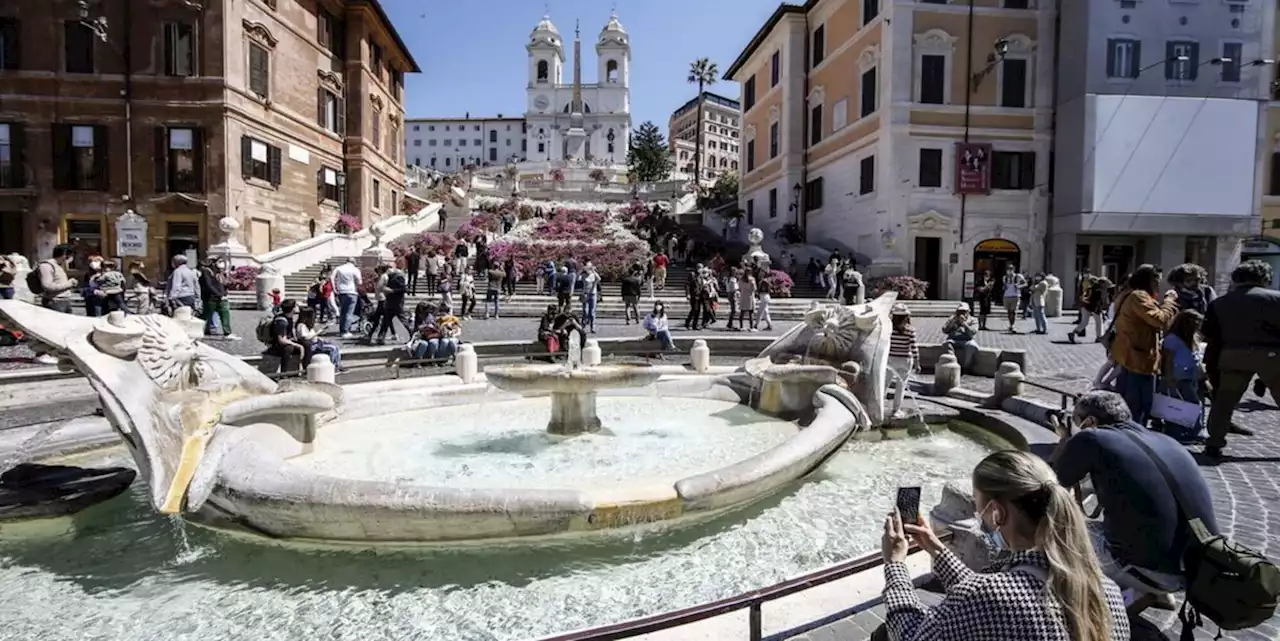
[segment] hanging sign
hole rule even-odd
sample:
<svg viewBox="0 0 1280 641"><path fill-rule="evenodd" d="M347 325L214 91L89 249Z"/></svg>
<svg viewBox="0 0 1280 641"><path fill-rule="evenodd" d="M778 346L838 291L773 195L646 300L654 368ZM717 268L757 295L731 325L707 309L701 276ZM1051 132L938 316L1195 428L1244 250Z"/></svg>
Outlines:
<svg viewBox="0 0 1280 641"><path fill-rule="evenodd" d="M145 257L147 253L147 224L146 219L129 210L116 221L117 255L123 257L127 256L138 257Z"/></svg>
<svg viewBox="0 0 1280 641"><path fill-rule="evenodd" d="M960 142L956 143L955 174L955 193L960 194L990 194L990 163L992 148L991 144L981 143L970 143Z"/></svg>

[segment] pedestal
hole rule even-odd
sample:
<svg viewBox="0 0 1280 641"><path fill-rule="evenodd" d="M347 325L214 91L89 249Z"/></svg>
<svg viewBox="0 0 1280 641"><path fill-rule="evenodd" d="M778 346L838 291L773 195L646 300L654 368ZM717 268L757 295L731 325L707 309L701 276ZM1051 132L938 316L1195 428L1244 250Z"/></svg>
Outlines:
<svg viewBox="0 0 1280 641"><path fill-rule="evenodd" d="M475 381L478 373L478 358L473 345L469 343L465 343L460 345L454 359L456 376L457 374L464 384L469 384Z"/></svg>
<svg viewBox="0 0 1280 641"><path fill-rule="evenodd" d="M1012 362L1005 362L1000 364L999 370L994 377L993 402L997 408L1006 399L1022 394L1025 377L1017 364Z"/></svg>
<svg viewBox="0 0 1280 641"><path fill-rule="evenodd" d="M373 270L380 265L386 264L389 265L394 263L394 253L389 249L380 245L375 245L362 252L361 259L361 265L363 269Z"/></svg>
<svg viewBox="0 0 1280 641"><path fill-rule="evenodd" d="M696 339L690 351L691 364L696 373L704 373L710 368L710 351L705 339Z"/></svg>
<svg viewBox="0 0 1280 641"><path fill-rule="evenodd" d="M597 366L601 364L602 360L602 352L597 339L589 339L582 351L581 359L581 365L586 366Z"/></svg>
<svg viewBox="0 0 1280 641"><path fill-rule="evenodd" d="M944 396L951 390L959 386L962 370L954 352L948 350L938 360L934 368L933 395L938 396Z"/></svg>
<svg viewBox="0 0 1280 641"><path fill-rule="evenodd" d="M547 427L548 433L555 436L576 436L581 434L599 432L601 428L601 422L596 412L597 392L582 392L564 393L554 392L551 394L552 408L551 417Z"/></svg>
<svg viewBox="0 0 1280 641"><path fill-rule="evenodd" d="M1063 307L1064 293L1059 280L1057 277L1050 275L1045 278L1049 286L1045 296L1045 314L1047 318L1055 318L1061 316Z"/></svg>
<svg viewBox="0 0 1280 641"><path fill-rule="evenodd" d="M307 380L313 383L325 383L334 384L336 381L336 371L332 361L328 354L320 353L315 353L306 368Z"/></svg>
<svg viewBox="0 0 1280 641"><path fill-rule="evenodd" d="M263 268L255 278L255 290L257 301L257 310L264 311L272 309L273 303L272 290L278 290L283 294L285 286L284 277L273 268L269 266Z"/></svg>

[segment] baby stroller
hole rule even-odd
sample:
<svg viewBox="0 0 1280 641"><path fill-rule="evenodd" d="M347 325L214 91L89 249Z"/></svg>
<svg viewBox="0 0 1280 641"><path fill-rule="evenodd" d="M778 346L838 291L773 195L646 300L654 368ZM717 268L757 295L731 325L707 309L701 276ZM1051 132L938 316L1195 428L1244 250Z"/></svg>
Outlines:
<svg viewBox="0 0 1280 641"><path fill-rule="evenodd" d="M372 334L374 330L373 322L372 318L376 307L375 303L371 300L368 293L361 293L358 298L356 308L356 319L352 326L351 330L359 336L368 336Z"/></svg>

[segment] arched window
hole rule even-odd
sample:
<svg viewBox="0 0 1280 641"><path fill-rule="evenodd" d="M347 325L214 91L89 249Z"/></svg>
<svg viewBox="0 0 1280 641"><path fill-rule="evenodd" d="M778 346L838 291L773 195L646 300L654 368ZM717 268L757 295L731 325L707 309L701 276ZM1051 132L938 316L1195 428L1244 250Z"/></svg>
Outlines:
<svg viewBox="0 0 1280 641"><path fill-rule="evenodd" d="M739 167L739 165L738 161L731 161L731 169L735 171L737 171Z"/></svg>
<svg viewBox="0 0 1280 641"><path fill-rule="evenodd" d="M726 158L722 157L719 161L719 166L722 168L727 167L727 162L728 162Z"/></svg>
<svg viewBox="0 0 1280 641"><path fill-rule="evenodd" d="M545 60L539 60L537 63L537 82L544 83L548 81L549 71L549 63Z"/></svg>
<svg viewBox="0 0 1280 641"><path fill-rule="evenodd" d="M619 79L619 67L617 61L613 60L609 60L606 64L606 81L610 83L616 83Z"/></svg>

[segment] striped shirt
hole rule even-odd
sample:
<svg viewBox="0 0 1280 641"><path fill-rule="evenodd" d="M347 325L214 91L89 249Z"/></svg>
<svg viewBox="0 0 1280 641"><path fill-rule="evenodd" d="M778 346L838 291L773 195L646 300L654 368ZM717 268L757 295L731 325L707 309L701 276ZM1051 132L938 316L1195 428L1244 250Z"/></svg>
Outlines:
<svg viewBox="0 0 1280 641"><path fill-rule="evenodd" d="M916 339L916 333L913 327L906 326L900 329L893 329L891 333L890 340L889 356L894 357L909 358L918 360L918 349Z"/></svg>

